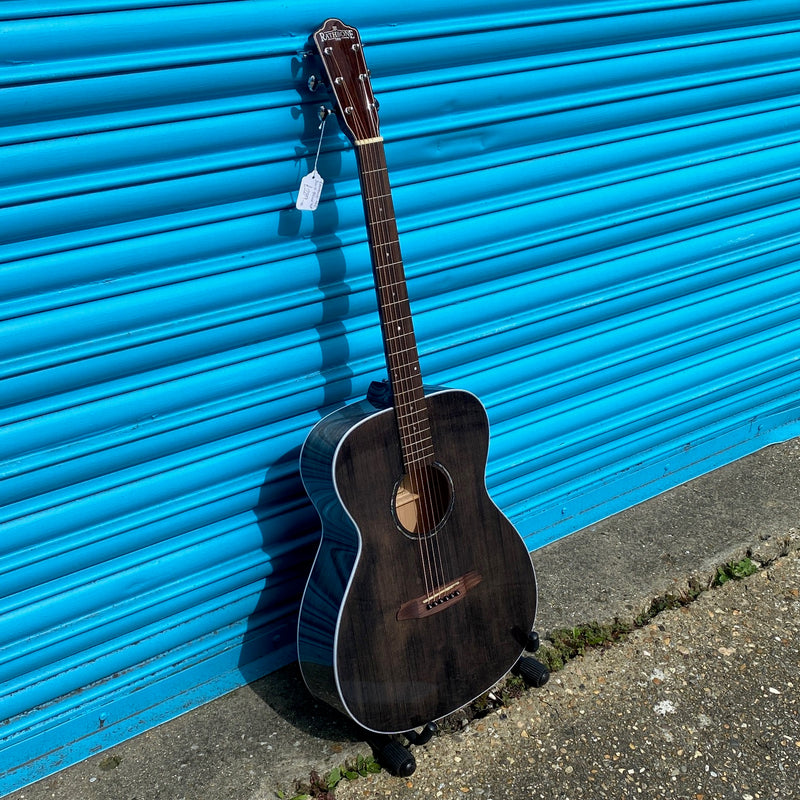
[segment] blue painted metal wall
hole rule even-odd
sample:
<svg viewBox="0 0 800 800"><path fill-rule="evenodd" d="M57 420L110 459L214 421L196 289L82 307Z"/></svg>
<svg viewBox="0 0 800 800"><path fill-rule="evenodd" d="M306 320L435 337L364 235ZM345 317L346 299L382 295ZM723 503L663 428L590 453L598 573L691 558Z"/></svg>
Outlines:
<svg viewBox="0 0 800 800"><path fill-rule="evenodd" d="M316 149L316 102L300 103L305 37L336 9L319 2L9 1L2 3L0 285L0 494L0 793L23 784L280 666L293 658L295 610L319 530L301 489L295 461L305 433L328 407L360 396L383 369L354 158L334 122L327 127L319 168L328 183L316 214L294 211L294 192ZM800 14L795 0L571 2L540 3L421 0L381 3L353 0L345 20L361 28L377 94L426 378L472 389L485 401L494 427L488 481L497 501L515 520L533 548L798 430L800 371L797 360L800 229Z"/></svg>

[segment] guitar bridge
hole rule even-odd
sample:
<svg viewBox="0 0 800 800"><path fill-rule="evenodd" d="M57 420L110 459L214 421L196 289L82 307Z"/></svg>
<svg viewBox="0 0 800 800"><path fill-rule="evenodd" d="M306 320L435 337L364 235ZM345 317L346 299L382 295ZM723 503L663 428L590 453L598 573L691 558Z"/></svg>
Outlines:
<svg viewBox="0 0 800 800"><path fill-rule="evenodd" d="M475 587L482 580L482 576L476 570L471 570L458 578L442 586L438 587L432 592L405 602L401 606L396 615L398 621L423 618L437 613L461 601L469 590Z"/></svg>

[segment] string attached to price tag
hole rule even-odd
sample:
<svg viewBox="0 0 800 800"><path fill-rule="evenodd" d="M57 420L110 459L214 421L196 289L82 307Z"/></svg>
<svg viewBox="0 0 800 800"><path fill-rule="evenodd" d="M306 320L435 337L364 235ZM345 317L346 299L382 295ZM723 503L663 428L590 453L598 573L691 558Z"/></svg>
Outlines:
<svg viewBox="0 0 800 800"><path fill-rule="evenodd" d="M307 210L314 211L318 206L321 193L324 181L317 169L317 165L324 133L324 128L327 118L327 113L322 118L319 128L320 134L313 170L302 178L296 202L296 208L299 210Z"/></svg>

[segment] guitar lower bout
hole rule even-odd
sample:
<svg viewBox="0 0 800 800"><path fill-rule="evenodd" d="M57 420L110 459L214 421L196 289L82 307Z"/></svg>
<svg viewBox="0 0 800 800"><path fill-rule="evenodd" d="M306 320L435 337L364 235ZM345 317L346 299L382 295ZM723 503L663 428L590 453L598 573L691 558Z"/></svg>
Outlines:
<svg viewBox="0 0 800 800"><path fill-rule="evenodd" d="M298 630L299 656L304 677L312 692L344 712L367 730L383 733L402 732L450 714L490 688L516 663L536 616L536 582L529 554L520 536L486 493L484 475L488 443L488 421L476 396L458 389L426 390L425 397L437 458L428 475L439 476L426 484L406 480L397 438L394 408L378 410L364 401L341 409L320 422L309 435L301 456L301 472L307 489L323 521L323 538L303 597Z"/></svg>

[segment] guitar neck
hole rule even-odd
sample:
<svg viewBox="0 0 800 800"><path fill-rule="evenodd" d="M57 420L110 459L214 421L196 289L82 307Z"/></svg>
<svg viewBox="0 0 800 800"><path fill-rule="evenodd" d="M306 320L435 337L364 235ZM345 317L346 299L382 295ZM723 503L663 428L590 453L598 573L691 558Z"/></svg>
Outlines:
<svg viewBox="0 0 800 800"><path fill-rule="evenodd" d="M434 462L434 456L415 335L413 325L382 138L378 136L355 143L381 326L386 362L393 394L403 458L407 471Z"/></svg>

